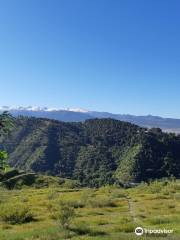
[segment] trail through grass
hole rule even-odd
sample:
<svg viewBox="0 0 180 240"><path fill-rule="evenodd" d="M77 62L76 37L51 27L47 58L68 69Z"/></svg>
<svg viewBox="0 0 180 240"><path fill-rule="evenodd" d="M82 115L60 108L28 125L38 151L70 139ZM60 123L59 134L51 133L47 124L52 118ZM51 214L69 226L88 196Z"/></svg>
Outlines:
<svg viewBox="0 0 180 240"><path fill-rule="evenodd" d="M103 187L99 189L71 189L56 187L42 188L38 189L32 188L25 188L21 190L12 190L0 189L0 240L58 240L69 239L76 240L82 239L87 240L91 239L98 240L116 240L155 239L180 240L180 181L175 182L170 182L166 184L162 183L142 184L140 186L130 189L123 189L110 186ZM165 228L174 230L174 234L159 236L144 236L139 238L135 235L134 231L137 226L140 226L152 229L161 229ZM65 203L72 209L74 209L75 215L68 223L68 227L63 229L57 217L60 212L59 206L60 202ZM12 222L6 219L10 214L12 206L17 212L20 205L27 207L23 214L29 213L32 218L27 221L21 222L24 216L20 214L18 222ZM3 210L5 205L7 211Z"/></svg>

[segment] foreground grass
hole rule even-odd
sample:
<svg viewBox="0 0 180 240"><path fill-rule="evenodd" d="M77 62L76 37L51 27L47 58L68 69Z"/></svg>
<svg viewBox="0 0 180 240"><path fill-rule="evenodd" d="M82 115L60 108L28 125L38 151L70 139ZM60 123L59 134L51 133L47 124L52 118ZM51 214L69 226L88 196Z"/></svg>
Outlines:
<svg viewBox="0 0 180 240"><path fill-rule="evenodd" d="M81 239L88 240L93 239L97 240L108 239L126 240L143 239L163 239L176 240L180 239L180 182L173 182L163 183L155 182L149 185L142 184L135 188L125 190L107 186L99 189L70 189L55 187L43 188L39 189L29 188L21 190L13 190L9 191L4 189L0 189L0 240L57 240L70 239L74 240ZM58 216L59 209L58 207L60 202L68 203L75 211L75 215L68 229L69 230L62 229ZM174 233L169 235L159 236L152 236L136 237L134 230L138 226L153 229L173 229ZM19 217L14 219L17 212Z"/></svg>

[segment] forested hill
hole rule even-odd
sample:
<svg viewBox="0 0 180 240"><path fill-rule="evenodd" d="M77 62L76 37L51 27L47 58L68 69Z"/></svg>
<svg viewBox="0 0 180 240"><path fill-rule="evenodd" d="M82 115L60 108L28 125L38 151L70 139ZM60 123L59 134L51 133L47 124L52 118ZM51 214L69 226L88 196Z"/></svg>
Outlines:
<svg viewBox="0 0 180 240"><path fill-rule="evenodd" d="M9 155L9 162L12 166L20 169L29 170L76 179L85 185L92 186L98 186L109 183L118 182L131 182L173 176L180 177L180 137L173 134L162 133L161 129L154 129L148 130L129 123L111 119L96 119L88 120L82 123L68 123L45 119L21 117L16 119L13 130L10 135L2 140L1 147L8 151Z"/></svg>

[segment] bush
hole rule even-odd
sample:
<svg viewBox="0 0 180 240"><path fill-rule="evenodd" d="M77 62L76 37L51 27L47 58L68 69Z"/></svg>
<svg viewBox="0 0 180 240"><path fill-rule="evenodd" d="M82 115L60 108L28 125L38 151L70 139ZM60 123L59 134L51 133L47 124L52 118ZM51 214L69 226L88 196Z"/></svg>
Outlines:
<svg viewBox="0 0 180 240"><path fill-rule="evenodd" d="M91 198L93 198L97 195L96 194L94 189L86 189L82 191L81 196L81 200L80 200L84 205L84 206L88 204Z"/></svg>
<svg viewBox="0 0 180 240"><path fill-rule="evenodd" d="M69 204L64 202L60 202L60 206L59 206L60 208L58 214L57 213L56 218L59 222L62 228L66 230L69 229L70 224L75 216L75 212L74 207L73 207Z"/></svg>
<svg viewBox="0 0 180 240"><path fill-rule="evenodd" d="M119 226L114 228L114 231L117 232L130 233L134 232L134 231L136 227L137 226L133 223L129 222L130 223L123 223Z"/></svg>
<svg viewBox="0 0 180 240"><path fill-rule="evenodd" d="M100 231L88 226L87 223L81 222L74 225L76 226L70 229L78 235L87 235L95 237L96 236L102 236L106 234L104 231Z"/></svg>
<svg viewBox="0 0 180 240"><path fill-rule="evenodd" d="M166 217L162 216L160 217L151 218L150 217L149 222L154 225L166 224L170 223L170 219Z"/></svg>
<svg viewBox="0 0 180 240"><path fill-rule="evenodd" d="M157 193L161 193L162 190L166 183L165 182L155 181L153 182L151 182L149 186L149 189L150 193L154 193L153 194Z"/></svg>
<svg viewBox="0 0 180 240"><path fill-rule="evenodd" d="M53 189L50 189L47 195L47 199L50 200L54 200L59 196L58 192Z"/></svg>
<svg viewBox="0 0 180 240"><path fill-rule="evenodd" d="M91 233L91 230L87 224L83 222L79 222L81 223L76 223L75 228L74 226L71 230L75 232L76 234L81 235L87 235Z"/></svg>
<svg viewBox="0 0 180 240"><path fill-rule="evenodd" d="M114 198L125 198L126 196L126 194L124 190L118 189L116 189L112 191L111 197Z"/></svg>
<svg viewBox="0 0 180 240"><path fill-rule="evenodd" d="M8 204L8 205L1 206L0 214L0 218L3 222L11 224L21 224L30 222L34 220L34 216L28 207L29 206L27 206L20 204L13 205Z"/></svg>
<svg viewBox="0 0 180 240"><path fill-rule="evenodd" d="M84 202L80 200L76 201L76 200L72 201L68 201L69 206L70 206L74 208L84 208L85 206Z"/></svg>
<svg viewBox="0 0 180 240"><path fill-rule="evenodd" d="M101 197L97 198L97 197L93 199L91 199L89 200L89 204L93 207L97 208L110 207L116 207L116 203L109 197Z"/></svg>
<svg viewBox="0 0 180 240"><path fill-rule="evenodd" d="M172 203L173 204L169 204L167 205L168 209L175 209L176 207L176 205Z"/></svg>
<svg viewBox="0 0 180 240"><path fill-rule="evenodd" d="M66 179L64 183L62 184L62 188L63 187L67 189L76 189L82 186L80 185L79 181L76 180Z"/></svg>

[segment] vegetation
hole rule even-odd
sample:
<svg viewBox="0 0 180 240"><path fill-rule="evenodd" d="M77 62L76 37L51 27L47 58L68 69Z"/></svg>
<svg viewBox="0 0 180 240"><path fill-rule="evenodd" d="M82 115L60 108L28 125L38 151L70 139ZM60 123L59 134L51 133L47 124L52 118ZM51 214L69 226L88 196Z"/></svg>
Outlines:
<svg viewBox="0 0 180 240"><path fill-rule="evenodd" d="M0 138L6 135L10 130L13 126L13 118L6 112L4 112L4 113L0 115ZM8 161L7 163L8 155L6 151L0 151L0 171L2 172L6 172L9 168Z"/></svg>
<svg viewBox="0 0 180 240"><path fill-rule="evenodd" d="M179 150L180 146L180 135L163 133L160 129L152 129L148 130L129 123L119 121L110 119L100 119L88 120L83 123L67 123L44 119L22 117L15 120L13 128L10 135L4 136L1 142L1 149L9 152L9 164L13 167L33 172L59 176L63 178L68 178L77 180L84 186L97 187L108 184L122 184L132 182L148 181L152 179L158 179L166 177L180 177L180 154Z"/></svg>
<svg viewBox="0 0 180 240"><path fill-rule="evenodd" d="M133 240L137 239L134 231L137 226L150 229L174 229L173 234L145 235L140 239L159 239L178 240L180 236L179 226L180 222L180 183L178 179L180 172L180 154L179 150L180 144L180 136L164 133L159 129L147 130L131 124L110 119L90 120L83 123L66 123L42 119L28 118L20 118L16 119L10 135L8 134L7 117L5 113L5 120L0 120L1 140L0 163L1 168L0 175L0 240L59 240L70 239L75 240L79 239L88 240L92 239L99 240L103 239L122 240L126 239ZM135 187L129 188L121 188L121 186L133 186L134 182L142 182ZM9 164L15 168L7 169L7 151L9 155ZM151 179L162 179L153 181Z"/></svg>
<svg viewBox="0 0 180 240"><path fill-rule="evenodd" d="M3 151L0 151L0 170L4 172L6 172L8 170L9 166L7 162L8 156L7 152Z"/></svg>
<svg viewBox="0 0 180 240"><path fill-rule="evenodd" d="M139 239L178 240L180 237L180 231L179 227L180 223L180 181L170 181L164 180L148 183L142 183L136 187L128 189L118 188L114 186L107 186L96 189L89 188L73 189L69 189L59 186L52 186L37 189L36 187L27 187L20 190L15 189L10 191L4 188L0 188L0 240L63 240L68 239L77 240L81 239L86 240L110 240L123 240L125 239L136 240L137 238L133 230L138 226L144 227L150 229L173 229L175 233L155 236L144 235Z"/></svg>
<svg viewBox="0 0 180 240"><path fill-rule="evenodd" d="M70 203L64 202L60 202L60 209L58 213L57 214L57 219L59 222L62 228L66 230L69 229L70 225L70 224L72 221L72 220L75 216L75 214L74 207L69 204Z"/></svg>
<svg viewBox="0 0 180 240"><path fill-rule="evenodd" d="M3 222L10 224L21 224L30 222L34 220L34 216L31 212L27 205L19 203L13 204L5 204L5 203L1 206L0 213L0 218L2 221Z"/></svg>

